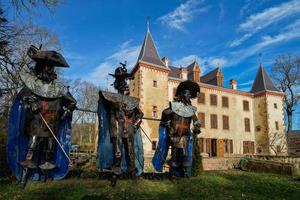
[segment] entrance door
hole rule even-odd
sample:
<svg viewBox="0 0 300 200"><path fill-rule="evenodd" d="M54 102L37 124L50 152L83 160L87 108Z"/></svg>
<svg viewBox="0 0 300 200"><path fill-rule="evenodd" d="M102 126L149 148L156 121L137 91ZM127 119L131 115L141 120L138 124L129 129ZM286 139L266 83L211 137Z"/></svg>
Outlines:
<svg viewBox="0 0 300 200"><path fill-rule="evenodd" d="M213 157L217 156L217 139L211 139L211 156Z"/></svg>
<svg viewBox="0 0 300 200"><path fill-rule="evenodd" d="M217 156L220 157L224 157L224 141L221 139L217 139Z"/></svg>

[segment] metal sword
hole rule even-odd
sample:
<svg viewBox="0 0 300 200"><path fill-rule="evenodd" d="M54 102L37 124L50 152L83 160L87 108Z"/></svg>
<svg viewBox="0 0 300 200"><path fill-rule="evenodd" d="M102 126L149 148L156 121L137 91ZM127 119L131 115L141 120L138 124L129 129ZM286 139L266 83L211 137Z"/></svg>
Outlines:
<svg viewBox="0 0 300 200"><path fill-rule="evenodd" d="M71 160L65 151L61 144L55 135L45 119L44 118L40 112L39 114L41 118L45 124L46 126L49 130L59 146L68 160L71 165L72 162Z"/></svg>

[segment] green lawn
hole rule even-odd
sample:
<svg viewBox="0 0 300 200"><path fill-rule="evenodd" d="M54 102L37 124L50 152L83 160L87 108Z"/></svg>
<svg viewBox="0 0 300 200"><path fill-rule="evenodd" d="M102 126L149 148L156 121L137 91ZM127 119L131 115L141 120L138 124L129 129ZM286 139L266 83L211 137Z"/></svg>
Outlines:
<svg viewBox="0 0 300 200"><path fill-rule="evenodd" d="M180 199L300 199L300 182L299 178L278 175L259 173L253 173L231 170L233 171L205 172L200 176L187 179L182 179L173 181L167 180L151 180L141 179L136 182L129 180L121 180L115 188L111 188L108 180L88 179L78 179L74 178L60 181L46 182L48 183L29 182L26 189L19 189L14 182L4 181L0 181L0 199L41 199L45 200L50 199L52 200L57 199L165 199L169 200Z"/></svg>

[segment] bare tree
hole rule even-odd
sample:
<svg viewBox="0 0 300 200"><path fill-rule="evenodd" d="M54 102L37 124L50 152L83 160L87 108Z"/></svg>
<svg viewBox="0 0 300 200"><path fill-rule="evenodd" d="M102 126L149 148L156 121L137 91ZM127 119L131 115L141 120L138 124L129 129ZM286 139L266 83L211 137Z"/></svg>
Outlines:
<svg viewBox="0 0 300 200"><path fill-rule="evenodd" d="M17 13L19 13L24 10L27 12L33 12L35 8L39 7L40 6L44 6L50 10L51 11L52 11L59 5L64 1L62 0L10 0L8 3L15 9Z"/></svg>
<svg viewBox="0 0 300 200"><path fill-rule="evenodd" d="M271 149L275 154L276 155L285 154L287 151L287 139L285 134L283 133L275 132L274 134L270 134L269 142L269 146Z"/></svg>
<svg viewBox="0 0 300 200"><path fill-rule="evenodd" d="M292 117L298 103L299 103L300 97L299 93L300 79L300 59L288 54L289 55L282 55L277 58L276 58L271 70L272 74L272 78L277 87L283 92L284 92L284 100L285 106L284 106L287 116L288 123L287 130L288 131L292 130L293 121Z"/></svg>
<svg viewBox="0 0 300 200"><path fill-rule="evenodd" d="M79 80L76 80L69 83L71 92L74 97L77 101L77 107L81 109L74 112L73 117L73 142L78 143L81 147L86 146L87 149L92 150L94 149L94 143L96 142L97 130L97 115L95 112L97 111L99 92L99 88L93 84L88 82ZM93 112L86 112L86 110L95 111Z"/></svg>

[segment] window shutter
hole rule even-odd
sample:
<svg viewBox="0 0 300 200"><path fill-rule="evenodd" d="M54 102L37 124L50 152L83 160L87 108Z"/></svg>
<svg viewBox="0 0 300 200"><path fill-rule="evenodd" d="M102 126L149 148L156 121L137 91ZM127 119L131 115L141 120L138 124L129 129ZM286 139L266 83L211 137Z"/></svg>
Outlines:
<svg viewBox="0 0 300 200"><path fill-rule="evenodd" d="M229 106L228 97L222 97L222 107L227 107L228 109Z"/></svg>
<svg viewBox="0 0 300 200"><path fill-rule="evenodd" d="M210 138L206 138L206 153L208 153L211 157L211 139Z"/></svg>
<svg viewBox="0 0 300 200"><path fill-rule="evenodd" d="M223 115L223 129L228 130L229 130L229 117L225 115Z"/></svg>
<svg viewBox="0 0 300 200"><path fill-rule="evenodd" d="M215 114L211 114L211 128L217 129L218 128L217 115Z"/></svg>
<svg viewBox="0 0 300 200"><path fill-rule="evenodd" d="M201 123L201 127L205 128L205 113L203 113L199 112L198 115L198 119L199 119Z"/></svg>
<svg viewBox="0 0 300 200"><path fill-rule="evenodd" d="M230 153L233 153L233 140L230 140Z"/></svg>
<svg viewBox="0 0 300 200"><path fill-rule="evenodd" d="M217 106L217 95L211 94L210 97L210 101L211 105Z"/></svg>

